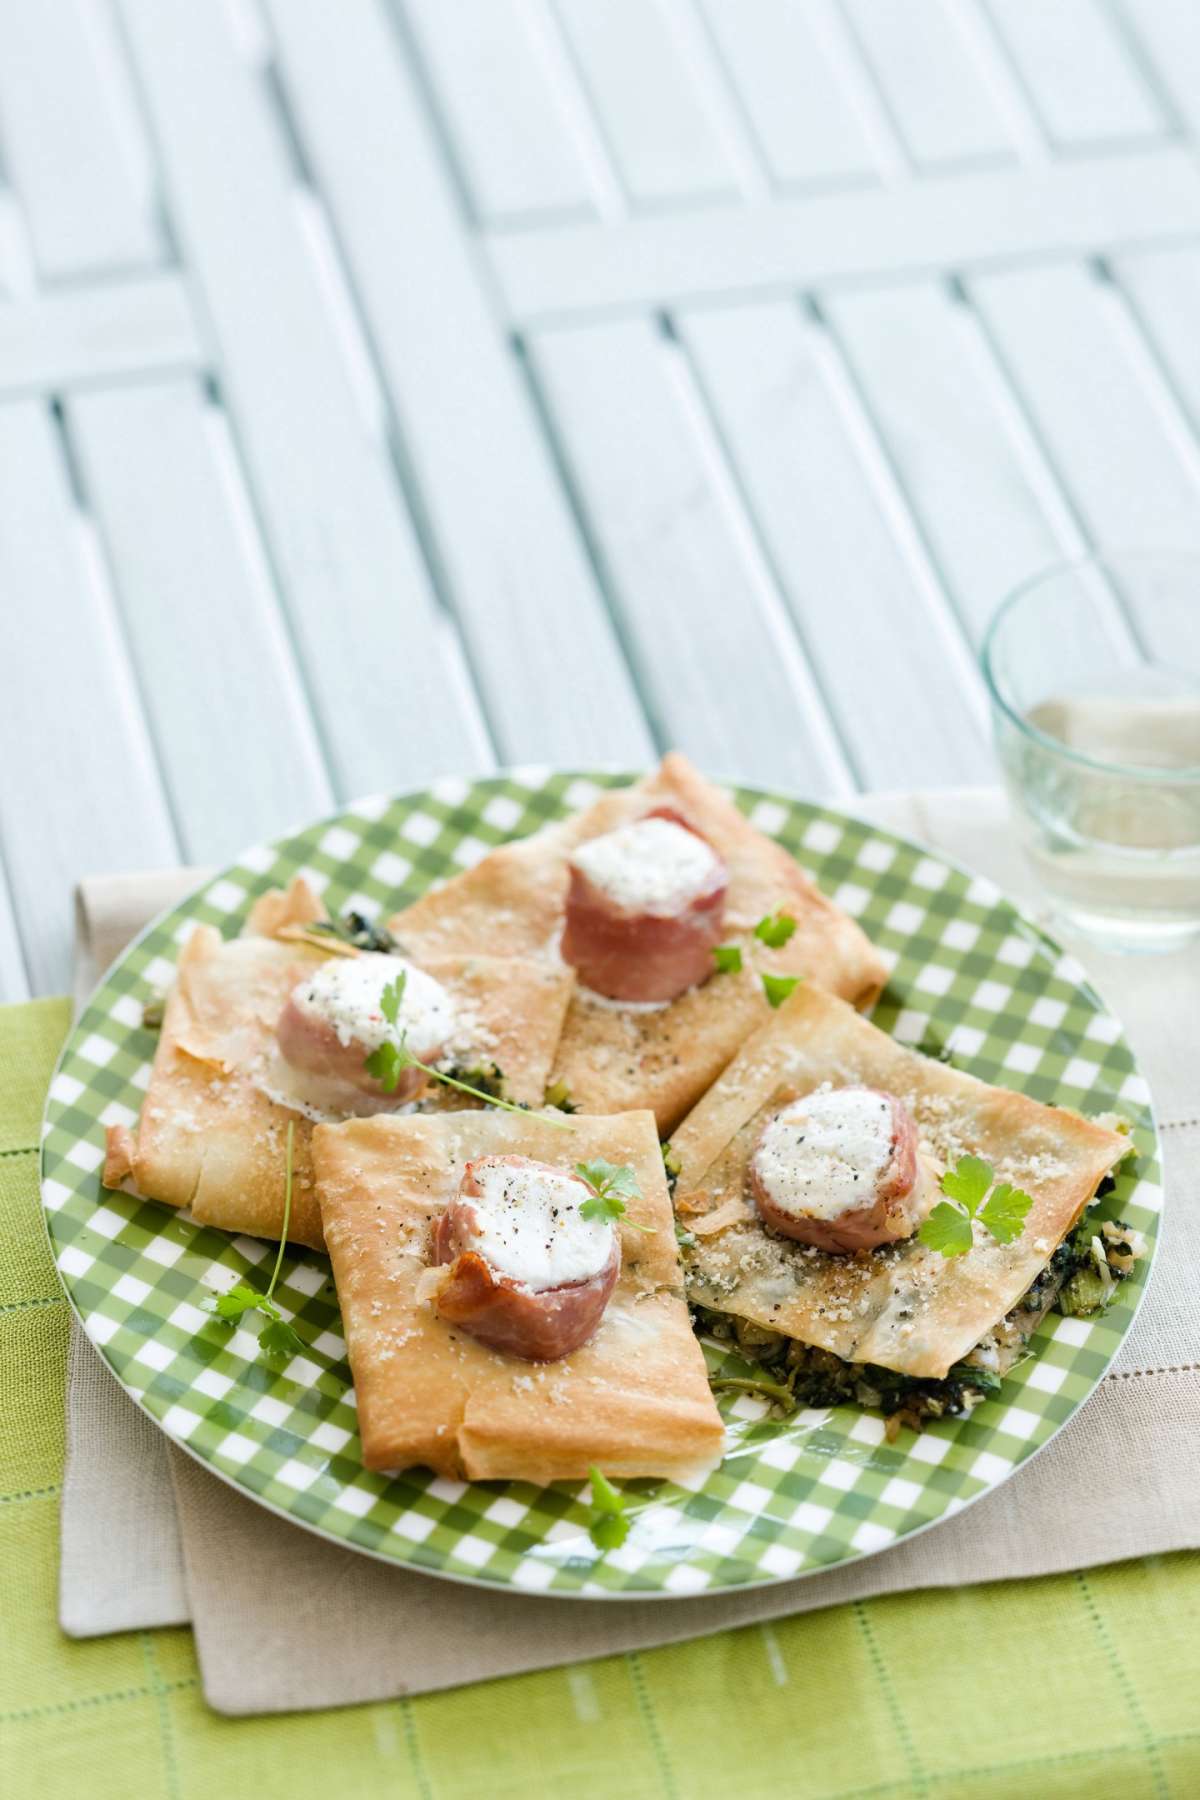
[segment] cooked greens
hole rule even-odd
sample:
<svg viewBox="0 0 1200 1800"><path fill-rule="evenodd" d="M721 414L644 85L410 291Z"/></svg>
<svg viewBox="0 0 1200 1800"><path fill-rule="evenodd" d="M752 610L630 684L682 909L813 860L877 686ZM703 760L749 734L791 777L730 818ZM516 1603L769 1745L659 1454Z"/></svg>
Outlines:
<svg viewBox="0 0 1200 1800"><path fill-rule="evenodd" d="M747 1320L699 1306L692 1308L696 1333L733 1348L755 1366L753 1374L712 1377L710 1386L759 1394L784 1416L802 1407L819 1408L851 1403L884 1413L891 1438L903 1424L918 1430L929 1419L969 1413L987 1395L996 1392L1043 1317L1052 1310L1076 1316L1102 1310L1147 1249L1142 1235L1120 1221L1098 1224L1085 1218L1060 1246L1009 1315L942 1379L912 1377L877 1365L853 1363Z"/></svg>
<svg viewBox="0 0 1200 1800"><path fill-rule="evenodd" d="M768 1399L775 1410L786 1414L800 1408L818 1408L849 1404L881 1411L892 1425L890 1436L904 1423L918 1430L926 1419L966 1413L1000 1385L1001 1376L989 1368L960 1363L942 1380L918 1379L876 1365L849 1363L831 1352L803 1344L744 1320L696 1307L694 1325L697 1331L737 1350L761 1370L751 1378L718 1376L711 1380L714 1388L735 1385Z"/></svg>
<svg viewBox="0 0 1200 1800"><path fill-rule="evenodd" d="M1140 1233L1120 1221L1107 1221L1098 1226L1088 1220L1086 1216L1055 1253L1052 1266L1057 1263L1061 1271L1061 1281L1055 1302L1056 1309L1069 1316L1085 1316L1101 1311L1110 1303L1120 1282L1131 1273L1136 1263L1146 1252L1146 1244Z"/></svg>
<svg viewBox="0 0 1200 1800"><path fill-rule="evenodd" d="M494 1101L506 1099L504 1073L495 1062L486 1065L466 1066L455 1065L445 1071L446 1076L462 1086L472 1089L481 1097ZM564 1111L571 1109L563 1107Z"/></svg>
<svg viewBox="0 0 1200 1800"><path fill-rule="evenodd" d="M349 910L340 918L313 921L305 927L307 933L331 938L361 951L395 954L402 948L391 932L384 926L376 924L356 910Z"/></svg>

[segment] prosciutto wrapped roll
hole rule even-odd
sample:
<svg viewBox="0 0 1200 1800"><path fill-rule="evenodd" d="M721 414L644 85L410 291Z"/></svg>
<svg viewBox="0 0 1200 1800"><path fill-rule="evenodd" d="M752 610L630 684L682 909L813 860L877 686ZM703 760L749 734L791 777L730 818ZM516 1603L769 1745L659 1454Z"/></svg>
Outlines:
<svg viewBox="0 0 1200 1800"><path fill-rule="evenodd" d="M932 1197L932 1175L918 1153L918 1130L909 1109L895 1096L864 1086L820 1089L788 1103L764 1125L749 1163L750 1187L762 1222L779 1235L833 1252L858 1252L911 1236L923 1218Z"/></svg>
<svg viewBox="0 0 1200 1800"><path fill-rule="evenodd" d="M531 1361L556 1361L580 1347L595 1333L618 1278L621 1262L620 1237L610 1219L582 1217L581 1208L592 1196L592 1189L577 1175L519 1155L484 1156L467 1164L458 1192L433 1227L433 1262L448 1269L430 1296L439 1314L494 1349Z"/></svg>
<svg viewBox="0 0 1200 1800"><path fill-rule="evenodd" d="M713 974L711 952L723 934L728 871L713 847L678 814L663 807L637 821L583 842L571 854L562 953L588 989L614 1000L637 1003L666 1003Z"/></svg>
<svg viewBox="0 0 1200 1800"><path fill-rule="evenodd" d="M379 1085L365 1068L366 1058L393 1032L381 1009L382 992L404 974L405 982L397 1027L406 1033L408 1046L423 1062L436 1062L453 1028L456 1010L450 993L430 975L394 955L370 952L350 957L329 957L293 988L281 1012L276 1029L281 1055L295 1068L320 1079L347 1084L369 1094L380 1093ZM420 1069L405 1069L390 1097L394 1104L412 1098L426 1080Z"/></svg>

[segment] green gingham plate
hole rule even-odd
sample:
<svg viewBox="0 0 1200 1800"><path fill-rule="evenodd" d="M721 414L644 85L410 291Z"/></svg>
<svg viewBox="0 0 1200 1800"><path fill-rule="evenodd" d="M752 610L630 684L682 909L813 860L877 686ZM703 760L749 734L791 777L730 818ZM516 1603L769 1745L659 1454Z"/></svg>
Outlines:
<svg viewBox="0 0 1200 1800"><path fill-rule="evenodd" d="M528 1592L594 1597L695 1595L794 1577L880 1550L954 1513L998 1485L1054 1434L1092 1392L1129 1326L1149 1265L1143 1261L1101 1319L1049 1317L1026 1358L969 1418L945 1420L887 1444L881 1418L848 1408L802 1412L784 1423L767 1419L755 1399L722 1400L729 1441L723 1466L700 1485L632 1481L625 1486L632 1527L624 1547L602 1554L590 1542L585 1488L449 1482L419 1471L389 1481L360 1467L353 1394L328 1263L313 1251L286 1257L278 1296L308 1348L281 1369L266 1365L254 1336L211 1319L199 1302L254 1269L264 1282L275 1247L195 1225L186 1215L99 1188L104 1126L136 1119L156 1042L141 1023L142 1004L171 980L178 946L198 920L235 935L254 896L302 871L332 908L385 914L480 858L492 845L529 832L626 778L536 770L477 780L446 779L417 794L368 799L274 844L256 848L147 929L108 974L70 1037L51 1085L44 1128L42 1194L55 1261L85 1330L123 1385L173 1439L216 1473L283 1515L343 1544L425 1572ZM737 788L734 798L754 822L797 856L827 893L857 918L894 967L874 1018L886 1030L983 1078L1091 1113L1115 1109L1133 1121L1135 1148L1102 1207L1154 1239L1161 1199L1150 1097L1120 1030L1078 967L993 888L906 842L841 814L760 790ZM712 1350L713 1363L734 1371L737 1359Z"/></svg>

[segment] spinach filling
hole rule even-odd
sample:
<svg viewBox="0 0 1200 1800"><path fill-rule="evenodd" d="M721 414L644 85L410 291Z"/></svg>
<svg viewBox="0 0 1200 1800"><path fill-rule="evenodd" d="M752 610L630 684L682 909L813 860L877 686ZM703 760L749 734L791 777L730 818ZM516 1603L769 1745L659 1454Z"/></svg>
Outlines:
<svg viewBox="0 0 1200 1800"><path fill-rule="evenodd" d="M734 1348L756 1367L754 1375L711 1378L713 1387L756 1393L781 1414L847 1404L881 1412L888 1422L888 1438L894 1438L903 1424L919 1430L927 1419L967 1414L989 1394L997 1392L1041 1319L1052 1309L1075 1316L1102 1310L1146 1248L1139 1234L1121 1222L1091 1223L1085 1218L1062 1243L1011 1312L942 1379L912 1377L872 1364L854 1363L736 1316L694 1305L693 1325L698 1334Z"/></svg>
<svg viewBox="0 0 1200 1800"><path fill-rule="evenodd" d="M505 1098L505 1077L498 1065L493 1063L471 1067L455 1065L440 1072L449 1079L463 1084L473 1089L479 1095L492 1099L501 1100ZM527 1103L515 1103L527 1110Z"/></svg>
<svg viewBox="0 0 1200 1800"><path fill-rule="evenodd" d="M323 919L311 922L305 929L312 935L326 936L364 952L398 953L400 947L394 936L386 927L373 922L360 912L350 909L340 918Z"/></svg>
<svg viewBox="0 0 1200 1800"><path fill-rule="evenodd" d="M918 1379L874 1364L851 1363L826 1350L803 1344L734 1316L694 1307L694 1327L698 1333L737 1349L761 1371L761 1377L713 1377L712 1386L757 1393L785 1415L802 1408L820 1408L848 1404L882 1412L889 1421L919 1428L924 1419L968 1413L987 1394L999 1390L1002 1376L990 1368L959 1363L942 1380Z"/></svg>

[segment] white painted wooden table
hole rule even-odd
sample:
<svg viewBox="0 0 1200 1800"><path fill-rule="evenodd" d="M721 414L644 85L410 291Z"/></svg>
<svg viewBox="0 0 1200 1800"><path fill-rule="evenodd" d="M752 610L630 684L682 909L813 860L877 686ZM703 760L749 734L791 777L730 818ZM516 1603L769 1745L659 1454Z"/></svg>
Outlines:
<svg viewBox="0 0 1200 1800"><path fill-rule="evenodd" d="M860 787L967 783L989 775L984 696L973 658L986 618L1008 588L1042 564L1091 544L1200 541L1200 2L1186 0L221 0L0 0L0 853L0 992L7 1000L67 986L70 887L83 872L223 858L352 794L510 762L637 762L673 743L713 770L838 798Z"/></svg>

